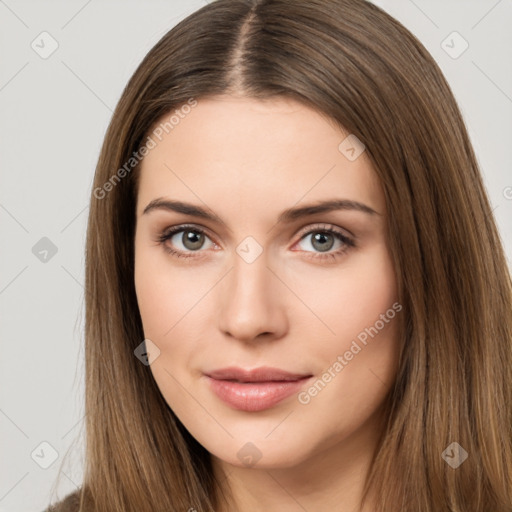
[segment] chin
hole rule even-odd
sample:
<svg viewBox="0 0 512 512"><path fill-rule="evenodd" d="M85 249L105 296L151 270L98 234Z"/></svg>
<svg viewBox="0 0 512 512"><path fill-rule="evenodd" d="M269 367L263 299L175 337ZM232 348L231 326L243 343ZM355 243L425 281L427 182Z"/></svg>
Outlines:
<svg viewBox="0 0 512 512"><path fill-rule="evenodd" d="M242 441L232 440L228 446L213 446L209 443L203 446L215 457L221 460L225 463L241 468L254 469L283 469L295 467L306 461L311 454L309 451L304 451L304 442L302 441L296 445L289 444L287 445L279 441L262 439L253 441L247 440Z"/></svg>

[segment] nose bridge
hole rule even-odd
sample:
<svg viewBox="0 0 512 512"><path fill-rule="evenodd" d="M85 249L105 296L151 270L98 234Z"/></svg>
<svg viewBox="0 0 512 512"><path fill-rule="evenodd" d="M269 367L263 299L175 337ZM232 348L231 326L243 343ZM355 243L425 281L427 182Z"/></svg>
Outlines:
<svg viewBox="0 0 512 512"><path fill-rule="evenodd" d="M262 333L275 333L280 330L280 321L284 320L280 317L279 296L279 282L267 267L269 263L266 251L254 240L245 240L239 244L233 257L233 267L222 288L221 308L219 312L220 326L223 331L238 339L251 339Z"/></svg>
<svg viewBox="0 0 512 512"><path fill-rule="evenodd" d="M237 249L237 254L234 258L231 280L231 287L233 295L240 300L252 299L253 301L258 300L265 299L265 303L269 298L259 296L268 294L270 285L269 276L271 273L268 268L268 259L266 253L262 253L253 260L240 255Z"/></svg>

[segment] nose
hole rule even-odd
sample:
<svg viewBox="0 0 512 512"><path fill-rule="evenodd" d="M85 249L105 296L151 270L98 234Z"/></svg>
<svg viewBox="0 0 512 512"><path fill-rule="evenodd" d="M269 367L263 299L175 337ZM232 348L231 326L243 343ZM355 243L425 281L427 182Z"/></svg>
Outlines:
<svg viewBox="0 0 512 512"><path fill-rule="evenodd" d="M234 255L233 266L228 275L219 283L218 310L218 326L225 335L244 342L250 342L256 340L260 342L262 338L275 339L282 337L288 328L288 321L285 311L284 302L285 298L284 291L286 287L270 268L269 269L265 251L254 261L249 263L237 254Z"/></svg>

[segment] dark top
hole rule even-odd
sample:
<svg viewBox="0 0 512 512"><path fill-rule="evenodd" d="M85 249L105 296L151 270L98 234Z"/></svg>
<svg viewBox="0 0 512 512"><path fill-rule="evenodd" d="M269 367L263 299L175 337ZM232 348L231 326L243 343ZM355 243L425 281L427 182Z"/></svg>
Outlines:
<svg viewBox="0 0 512 512"><path fill-rule="evenodd" d="M64 499L57 503L48 507L44 512L76 512L79 510L80 498L80 489L67 495Z"/></svg>

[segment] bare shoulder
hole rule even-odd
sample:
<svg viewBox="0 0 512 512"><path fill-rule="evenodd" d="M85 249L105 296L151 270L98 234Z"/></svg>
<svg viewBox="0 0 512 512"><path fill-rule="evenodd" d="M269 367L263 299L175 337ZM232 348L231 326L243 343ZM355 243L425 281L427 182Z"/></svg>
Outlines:
<svg viewBox="0 0 512 512"><path fill-rule="evenodd" d="M79 508L80 500L81 489L79 489L69 494L63 499L57 503L48 507L44 512L78 512Z"/></svg>

